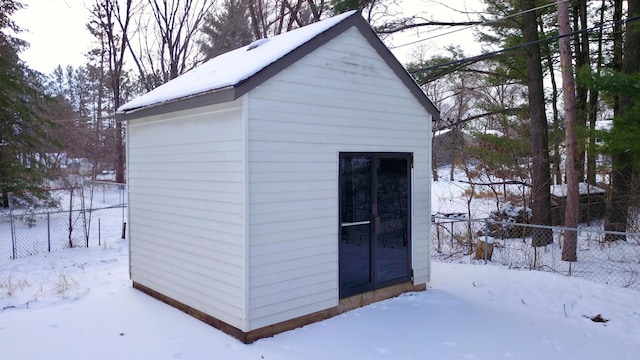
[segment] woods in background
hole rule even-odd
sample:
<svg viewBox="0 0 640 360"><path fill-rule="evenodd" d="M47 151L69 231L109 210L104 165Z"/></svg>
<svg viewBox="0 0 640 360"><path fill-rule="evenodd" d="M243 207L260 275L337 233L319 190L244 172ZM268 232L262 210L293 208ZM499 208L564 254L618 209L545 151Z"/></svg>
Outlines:
<svg viewBox="0 0 640 360"><path fill-rule="evenodd" d="M474 173L501 181L517 181L529 186L525 205L532 208L534 224L550 225L550 185L585 182L608 189L605 229L626 232L636 219L628 214L638 205L638 170L640 166L639 82L640 60L640 0L618 0L541 2L532 0L484 1L482 11L466 14L468 21L453 22L418 14L411 16L402 15L398 1L330 0L144 0L93 0L86 3L91 15L86 25L95 40L82 67L60 66L51 74L37 74L20 61L20 51L27 45L15 36L20 31L10 18L22 6L18 0L0 0L0 92L0 168L1 204L6 204L7 192L41 186L46 179L61 173L55 169L66 158L83 158L92 164L89 176L114 171L116 182L124 182L124 151L125 125L115 121L115 111L121 104L172 79L211 58L264 37L270 37L351 9L359 10L383 38L408 30L474 26L476 40L483 45L484 53L472 56L456 45L425 54L418 46L414 58L405 66L441 111L443 121L434 128L469 132L478 140L459 155L459 161L478 160ZM569 40L567 53L574 66L566 68L564 81L560 79L561 39ZM560 32L558 16L567 5L567 33ZM549 237L542 233L534 246L545 246ZM575 79L575 90L562 89L569 78ZM574 95L575 105L565 103L567 90ZM623 235L610 235L609 240L625 239Z"/></svg>

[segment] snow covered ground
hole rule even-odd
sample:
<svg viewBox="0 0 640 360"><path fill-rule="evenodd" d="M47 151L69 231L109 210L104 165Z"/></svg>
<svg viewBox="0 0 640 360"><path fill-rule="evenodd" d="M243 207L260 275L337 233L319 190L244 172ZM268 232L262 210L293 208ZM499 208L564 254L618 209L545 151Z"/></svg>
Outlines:
<svg viewBox="0 0 640 360"><path fill-rule="evenodd" d="M427 291L407 294L247 345L132 288L128 277L127 240L113 240L100 247L70 249L13 260L0 260L0 346L2 359L368 359L637 359L640 348L640 292L545 272L508 270L504 267L433 263L433 280ZM609 322L593 322L590 318L598 315Z"/></svg>
<svg viewBox="0 0 640 360"><path fill-rule="evenodd" d="M548 272L510 270L506 266L432 263L432 280L427 291L407 294L345 313L339 316L246 345L207 325L132 288L128 275L128 243L114 235L99 246L69 249L12 260L0 258L0 359L322 359L638 359L640 351L640 291L602 284ZM467 212L464 183L440 181L433 186L433 212ZM496 207L492 199L474 199L472 217L481 217ZM594 322L590 318L602 318L608 322Z"/></svg>

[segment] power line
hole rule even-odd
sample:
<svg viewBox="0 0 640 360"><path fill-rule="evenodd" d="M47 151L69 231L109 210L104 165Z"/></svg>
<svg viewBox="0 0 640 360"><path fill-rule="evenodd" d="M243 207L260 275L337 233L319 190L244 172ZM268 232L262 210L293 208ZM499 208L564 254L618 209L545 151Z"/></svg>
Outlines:
<svg viewBox="0 0 640 360"><path fill-rule="evenodd" d="M622 22L626 23L634 21L640 20L640 16L638 16L619 21L611 20L596 26L590 28L577 30L567 34L559 35L526 43L511 47L490 52L445 63L433 65L426 67L409 71L410 74L428 71L439 68L453 66L462 66L468 63L473 63L491 58L502 53L521 49L532 45L548 43L569 36L571 36L585 32L590 32L604 28L606 23L611 23L606 27L614 27Z"/></svg>
<svg viewBox="0 0 640 360"><path fill-rule="evenodd" d="M562 3L571 1L569 0L561 0L556 2L523 11L517 12L508 16L475 24L467 26L425 38L416 40L405 44L399 45L393 47L389 47L389 49L395 49L399 48L440 37L469 29L480 26L487 26L491 24L498 23L503 21L529 12L541 10L548 7L555 6Z"/></svg>

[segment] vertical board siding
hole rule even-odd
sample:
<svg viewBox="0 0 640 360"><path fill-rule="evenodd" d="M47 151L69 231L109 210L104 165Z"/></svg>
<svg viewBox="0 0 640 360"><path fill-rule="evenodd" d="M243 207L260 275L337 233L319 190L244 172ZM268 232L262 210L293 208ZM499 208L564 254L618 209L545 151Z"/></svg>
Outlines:
<svg viewBox="0 0 640 360"><path fill-rule="evenodd" d="M354 27L353 27L249 92L249 135L249 328L255 329L335 306L338 302L338 155L340 151L366 152L414 152L413 193L413 247L412 260L416 285L425 283L430 275L428 262L430 214L429 196L431 117L382 59Z"/></svg>
<svg viewBox="0 0 640 360"><path fill-rule="evenodd" d="M131 274L132 280L241 329L246 311L244 304L244 204L244 141L241 119L242 109L240 101L134 120L128 123L128 152L129 226L131 245Z"/></svg>

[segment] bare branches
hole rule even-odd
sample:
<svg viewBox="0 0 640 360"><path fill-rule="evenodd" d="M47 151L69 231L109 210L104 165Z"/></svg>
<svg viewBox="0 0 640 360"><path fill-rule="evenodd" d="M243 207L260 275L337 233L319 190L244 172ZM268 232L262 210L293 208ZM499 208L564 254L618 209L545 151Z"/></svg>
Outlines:
<svg viewBox="0 0 640 360"><path fill-rule="evenodd" d="M131 55L138 58L137 62L141 62L141 58L148 62L148 67L156 72L159 70L160 74L153 74L161 77L163 82L167 82L195 66L202 60L193 49L196 33L199 31L205 17L213 7L213 0L185 0L181 1L157 0L147 0L157 33L157 48L150 47L146 39L141 49L145 52ZM156 58L151 57L150 54L155 54Z"/></svg>
<svg viewBox="0 0 640 360"><path fill-rule="evenodd" d="M450 128L453 128L472 121L492 116L494 115L519 113L528 110L523 107L515 107L513 108L505 108L494 111L485 112L454 121L451 121L443 125L444 126L435 127L431 130L434 132Z"/></svg>
<svg viewBox="0 0 640 360"><path fill-rule="evenodd" d="M432 21L425 21L416 23L412 22L418 18L412 17L393 22L387 23L379 27L376 27L376 32L379 34L391 34L411 29L430 26L447 26L451 27L460 26L471 26L480 25L484 23L480 21L450 22Z"/></svg>
<svg viewBox="0 0 640 360"><path fill-rule="evenodd" d="M124 76L124 58L126 50L128 47L128 35L133 9L132 4L132 0L126 0L123 6L118 0L96 0L92 10L93 20L98 26L102 37L106 37L106 46L103 47L103 55L107 56L109 87L113 96L113 108L117 109L123 100L122 95ZM120 183L124 182L124 152L122 123L118 122L115 126L116 130L115 135L116 135L115 146L116 182Z"/></svg>
<svg viewBox="0 0 640 360"><path fill-rule="evenodd" d="M250 16L250 24L253 34L256 39L277 35L320 20L323 14L329 7L325 0L247 0L247 4Z"/></svg>

